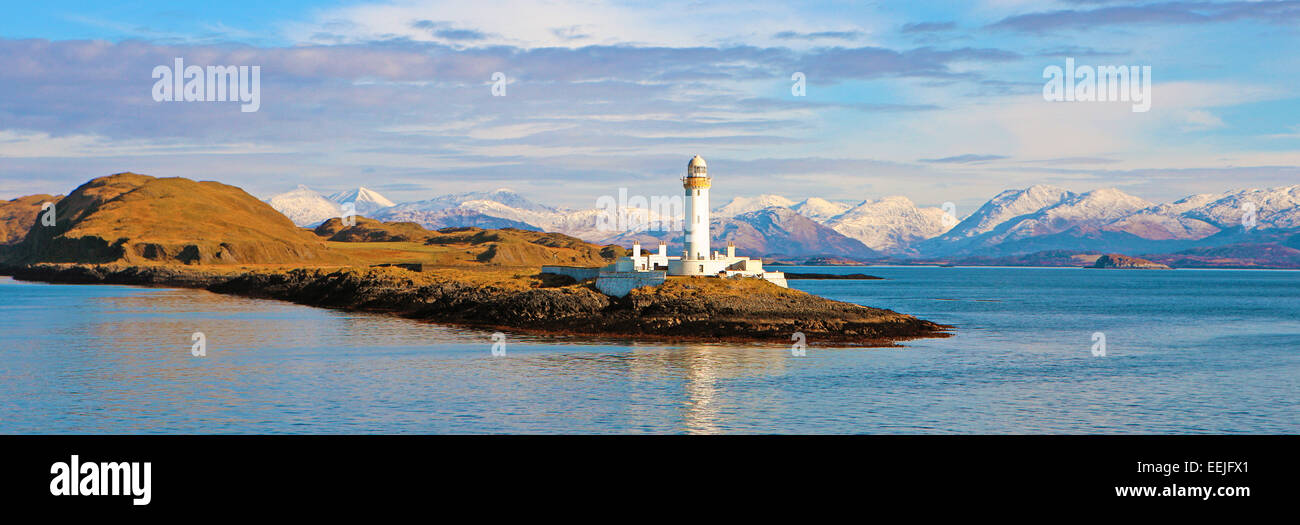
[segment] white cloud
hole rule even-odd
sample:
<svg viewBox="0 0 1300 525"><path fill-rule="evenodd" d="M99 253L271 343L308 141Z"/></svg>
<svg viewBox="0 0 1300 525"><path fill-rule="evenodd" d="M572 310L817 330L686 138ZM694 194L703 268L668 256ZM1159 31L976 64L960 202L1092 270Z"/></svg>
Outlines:
<svg viewBox="0 0 1300 525"><path fill-rule="evenodd" d="M1184 113L1184 124L1183 129L1189 131L1195 131L1206 130L1224 127L1226 125L1220 118L1205 110L1189 110Z"/></svg>
<svg viewBox="0 0 1300 525"><path fill-rule="evenodd" d="M626 44L689 47L726 42L742 42L753 45L811 46L817 43L775 39L773 35L786 31L809 33L833 31L860 32L864 38L856 44L872 44L871 35L896 23L873 9L838 10L804 9L801 5L775 1L759 1L727 5L689 0L603 2L588 0L478 0L471 2L428 0L393 0L388 2L345 6L320 11L310 20L286 24L286 34L292 41L324 43L349 42L396 38L473 46L508 45L526 48ZM421 20L437 24L416 26Z"/></svg>
<svg viewBox="0 0 1300 525"><path fill-rule="evenodd" d="M23 130L0 130L0 157L17 158L80 158L132 156L181 155L204 155L211 154L232 155L278 153L287 151L264 144L236 143L217 144L164 143L151 139L110 139L96 134L76 134L61 136L52 136L48 133Z"/></svg>

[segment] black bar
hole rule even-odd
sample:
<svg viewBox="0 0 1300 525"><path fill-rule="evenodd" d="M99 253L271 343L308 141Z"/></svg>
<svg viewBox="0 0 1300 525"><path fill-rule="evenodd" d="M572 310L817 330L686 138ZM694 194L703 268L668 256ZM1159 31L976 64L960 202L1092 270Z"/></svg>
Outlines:
<svg viewBox="0 0 1300 525"><path fill-rule="evenodd" d="M935 505L948 504L1086 506L1091 509L1136 507L1187 510L1281 506L1296 496L1297 436L1284 436L676 436L0 436L6 471L0 490L7 506L155 515L206 508L302 510L309 513L339 509L450 508L499 504L583 505L592 499L627 502L640 499L722 497L716 490L751 494L745 505L795 505L815 500L820 505L898 504ZM150 503L136 506L131 496L53 496L51 466L74 455L84 462L150 462ZM1176 487L1248 488L1249 496L1116 496L1116 487ZM1139 463L1155 466L1180 465L1177 473L1139 472ZM1197 463L1201 472L1185 472L1188 461Z"/></svg>

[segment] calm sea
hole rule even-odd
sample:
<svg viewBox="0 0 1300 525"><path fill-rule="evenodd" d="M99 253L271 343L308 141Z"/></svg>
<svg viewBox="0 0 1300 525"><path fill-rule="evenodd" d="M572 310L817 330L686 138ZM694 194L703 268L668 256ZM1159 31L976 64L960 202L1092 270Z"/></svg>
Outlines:
<svg viewBox="0 0 1300 525"><path fill-rule="evenodd" d="M1300 271L1188 270L1164 271L1015 268L871 267L867 268L803 268L798 271L870 273L886 281L792 281L791 286L831 298L887 308L956 326L956 337L905 342L901 348L825 348L812 341L804 356L794 356L788 347L720 344L677 345L546 339L507 333L503 356L493 356L493 334L383 316L334 311L188 290L26 283L0 277L0 433L1300 433ZM191 356L193 333L205 334L207 357ZM1094 340L1094 333L1105 334L1105 356Z"/></svg>

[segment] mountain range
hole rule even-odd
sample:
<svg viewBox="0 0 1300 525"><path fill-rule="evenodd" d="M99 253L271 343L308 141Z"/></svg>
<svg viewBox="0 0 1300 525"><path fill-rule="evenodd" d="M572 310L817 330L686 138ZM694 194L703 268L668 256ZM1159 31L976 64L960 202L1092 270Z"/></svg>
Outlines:
<svg viewBox="0 0 1300 525"><path fill-rule="evenodd" d="M1300 257L1296 240L1300 230L1300 185L1193 195L1168 203L1154 203L1110 187L1079 193L1048 185L1002 191L960 221L937 207L918 206L905 196L888 196L873 200L851 201L812 197L800 201L773 194L733 198L715 207L712 214L713 241L719 250L729 241L744 253L774 257L835 257L861 261L912 261L1011 260L1041 252L1114 253L1204 265L1275 266ZM414 222L431 229L466 226L520 229L564 233L593 243L630 245L635 240L651 247L665 241L674 253L681 249L681 231L655 231L635 226L670 220L649 209L629 208L631 228L613 232L601 227L602 209L562 209L534 202L508 189L443 195L427 200L395 204L374 191L363 188L324 196L302 186L265 201L300 226L313 226L339 214L339 204L355 201L358 214L384 221Z"/></svg>

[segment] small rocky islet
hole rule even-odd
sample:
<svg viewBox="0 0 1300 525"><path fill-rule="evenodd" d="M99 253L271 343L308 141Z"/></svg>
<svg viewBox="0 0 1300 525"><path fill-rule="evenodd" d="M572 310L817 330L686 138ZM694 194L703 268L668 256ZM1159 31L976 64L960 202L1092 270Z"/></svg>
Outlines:
<svg viewBox="0 0 1300 525"><path fill-rule="evenodd" d="M627 254L621 246L597 246L566 235L510 229L451 228L429 232L416 224L360 220L353 229L330 223L315 231L298 228L265 203L233 186L178 178L162 179L130 173L94 179L56 201L55 227L34 223L22 241L0 247L0 273L34 281L200 288L218 293L288 301L318 307L387 313L434 322L503 330L607 338L694 341L747 341L790 345L792 334L802 332L810 345L891 346L904 339L950 336L949 327L893 311L832 300L751 278L669 277L661 286L637 288L623 298L598 292L592 283L539 272L543 264L602 265ZM22 220L37 218L43 199L23 200ZM836 278L871 278L859 275Z"/></svg>

